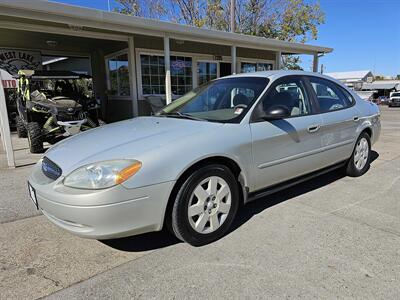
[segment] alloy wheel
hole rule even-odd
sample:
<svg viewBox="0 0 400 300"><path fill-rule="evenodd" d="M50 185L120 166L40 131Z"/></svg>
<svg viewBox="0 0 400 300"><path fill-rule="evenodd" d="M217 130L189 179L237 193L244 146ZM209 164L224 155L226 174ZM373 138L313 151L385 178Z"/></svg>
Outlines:
<svg viewBox="0 0 400 300"><path fill-rule="evenodd" d="M355 149L354 156L354 163L355 167L359 170L362 170L365 166L367 162L369 154L369 145L367 140L363 136L358 142Z"/></svg>
<svg viewBox="0 0 400 300"><path fill-rule="evenodd" d="M220 177L216 176L211 176L201 181L194 190L190 198L188 208L188 216L191 227L198 233L207 234L216 231L225 221L228 216L231 206L232 197L230 188L226 181Z"/></svg>

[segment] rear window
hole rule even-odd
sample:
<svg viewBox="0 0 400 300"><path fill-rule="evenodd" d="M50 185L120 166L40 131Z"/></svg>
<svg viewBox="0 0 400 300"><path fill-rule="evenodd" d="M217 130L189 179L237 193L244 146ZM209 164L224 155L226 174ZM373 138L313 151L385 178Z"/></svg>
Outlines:
<svg viewBox="0 0 400 300"><path fill-rule="evenodd" d="M350 93L350 92L343 88L338 86L340 89L340 90L343 94L344 95L348 102L348 106L351 106L355 101L353 97Z"/></svg>
<svg viewBox="0 0 400 300"><path fill-rule="evenodd" d="M394 93L393 92L392 97L400 97L400 93Z"/></svg>

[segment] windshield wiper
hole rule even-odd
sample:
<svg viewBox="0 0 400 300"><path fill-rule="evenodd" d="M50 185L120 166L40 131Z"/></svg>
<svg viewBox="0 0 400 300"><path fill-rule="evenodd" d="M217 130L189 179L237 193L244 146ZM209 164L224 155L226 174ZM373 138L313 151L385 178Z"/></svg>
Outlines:
<svg viewBox="0 0 400 300"><path fill-rule="evenodd" d="M197 117L187 114L179 112L172 112L168 113L162 113L157 116L173 117L178 118L182 118L194 120L201 121L208 121L208 120L201 118Z"/></svg>

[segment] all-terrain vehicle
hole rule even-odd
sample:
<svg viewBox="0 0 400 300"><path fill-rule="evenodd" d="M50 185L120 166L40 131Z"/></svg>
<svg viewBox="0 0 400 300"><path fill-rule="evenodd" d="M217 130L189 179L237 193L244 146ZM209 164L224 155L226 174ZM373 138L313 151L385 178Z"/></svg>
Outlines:
<svg viewBox="0 0 400 300"><path fill-rule="evenodd" d="M40 153L44 152L43 143L46 142L53 144L64 138L78 133L81 131L99 126L98 115L98 105L92 94L91 87L91 77L68 71L43 71L21 70L16 77L18 81L18 92L17 105L18 115L16 119L17 132L19 137L27 137L31 153Z"/></svg>

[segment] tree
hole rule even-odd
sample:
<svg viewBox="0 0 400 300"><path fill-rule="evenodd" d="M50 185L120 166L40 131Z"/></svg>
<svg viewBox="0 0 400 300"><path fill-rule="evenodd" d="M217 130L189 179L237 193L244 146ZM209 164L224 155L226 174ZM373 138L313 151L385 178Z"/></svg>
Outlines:
<svg viewBox="0 0 400 300"><path fill-rule="evenodd" d="M166 14L166 9L164 5L164 0L115 0L119 5L119 7L115 9L115 11L121 13L129 15L150 18L155 19L159 19Z"/></svg>
<svg viewBox="0 0 400 300"><path fill-rule="evenodd" d="M317 39L318 33L318 26L324 23L325 18L318 1L311 2L310 0L236 0L235 12L236 24L236 32L245 34L258 36L292 42L297 42L304 43L308 41ZM193 26L228 31L230 26L230 0L224 0L116 0L119 5L117 11L127 14L166 20ZM297 56L286 56L283 60L284 67L291 69L299 69L300 58Z"/></svg>

